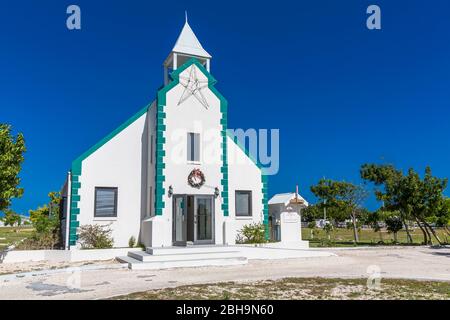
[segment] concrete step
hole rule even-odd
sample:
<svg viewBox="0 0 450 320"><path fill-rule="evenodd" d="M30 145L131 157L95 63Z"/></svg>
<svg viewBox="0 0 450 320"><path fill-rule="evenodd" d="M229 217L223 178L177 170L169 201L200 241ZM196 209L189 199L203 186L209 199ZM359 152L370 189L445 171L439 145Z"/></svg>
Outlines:
<svg viewBox="0 0 450 320"><path fill-rule="evenodd" d="M213 266L226 266L247 264L248 262L247 258L243 257L228 257L218 258L188 259L180 260L148 261L144 262L128 256L117 257L117 261L124 263L128 263L129 269L136 270L149 270L162 269L175 268L190 267Z"/></svg>
<svg viewBox="0 0 450 320"><path fill-rule="evenodd" d="M178 246L170 247L154 247L156 248L150 247L146 248L146 252L151 255L157 256L164 255L184 254L199 253L205 253L209 252L213 253L220 252L236 251L235 247L228 246L210 245L195 245L197 246L177 247Z"/></svg>
<svg viewBox="0 0 450 320"><path fill-rule="evenodd" d="M178 261L196 259L220 258L241 257L240 251L212 251L204 252L206 251L194 252L195 253L190 252L176 253L160 255L153 255L146 252L140 251L132 251L128 252L128 256L137 260L145 262L150 261Z"/></svg>
<svg viewBox="0 0 450 320"><path fill-rule="evenodd" d="M120 256L116 257L116 260L121 263L126 263L130 264L135 263L142 263L142 261L140 261L131 257L127 256Z"/></svg>

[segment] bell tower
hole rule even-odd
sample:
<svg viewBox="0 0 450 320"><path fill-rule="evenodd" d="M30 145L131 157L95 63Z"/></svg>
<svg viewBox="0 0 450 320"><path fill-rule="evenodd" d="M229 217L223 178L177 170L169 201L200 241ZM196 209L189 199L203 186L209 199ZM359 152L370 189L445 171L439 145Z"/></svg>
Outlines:
<svg viewBox="0 0 450 320"><path fill-rule="evenodd" d="M164 85L167 85L169 82L169 72L176 70L179 66L183 65L186 61L193 57L199 60L200 63L205 66L206 69L209 73L210 69L210 61L212 57L202 46L195 34L188 23L187 12L185 18L185 23L181 32L172 50L169 55L164 62Z"/></svg>

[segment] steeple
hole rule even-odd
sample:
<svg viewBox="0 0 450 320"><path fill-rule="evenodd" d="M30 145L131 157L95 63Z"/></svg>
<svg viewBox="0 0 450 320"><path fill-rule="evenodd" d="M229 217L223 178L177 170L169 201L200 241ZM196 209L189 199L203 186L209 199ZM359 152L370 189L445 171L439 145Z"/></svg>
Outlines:
<svg viewBox="0 0 450 320"><path fill-rule="evenodd" d="M197 58L206 68L210 72L210 62L211 56L203 47L190 26L188 22L187 11L185 14L185 23L177 40L171 52L167 58L164 63L165 79L165 84L169 83L168 82L168 76L169 70L175 70L184 63L188 60L193 57Z"/></svg>

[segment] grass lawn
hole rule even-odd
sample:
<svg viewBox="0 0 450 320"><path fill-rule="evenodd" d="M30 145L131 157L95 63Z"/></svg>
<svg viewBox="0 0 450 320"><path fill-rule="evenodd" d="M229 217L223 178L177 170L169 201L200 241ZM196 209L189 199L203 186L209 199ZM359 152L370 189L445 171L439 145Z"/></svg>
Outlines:
<svg viewBox="0 0 450 320"><path fill-rule="evenodd" d="M359 234L359 241L358 245L378 245L378 242L382 240L385 245L393 244L394 236L385 230L381 230L381 238L380 236L380 232L375 232L371 229L362 229ZM353 230L342 228L336 228L330 233L332 243L331 246L342 247L354 246L353 239L354 239ZM324 230L320 229L315 229L319 232L311 239L311 229L307 228L302 228L302 236L303 240L308 240L310 243L310 247L315 247L324 246L321 240L328 239ZM410 231L415 245L420 245L423 240L423 235L420 229L418 228ZM398 242L401 244L407 244L406 232L402 230L397 233ZM443 230L437 230L437 233L442 241L445 241L446 237ZM435 242L434 238L432 242ZM450 242L450 239L446 240Z"/></svg>
<svg viewBox="0 0 450 320"><path fill-rule="evenodd" d="M286 278L281 280L271 281L260 281L244 283L238 283L230 282L213 284L191 285L163 289L137 293L116 297L114 299L126 300L130 299L145 300L173 300L186 299L190 300L207 299L230 299L237 300L246 299L255 300L266 299L297 300L336 299L378 299L382 300L391 299L399 300L406 299L422 300L429 299L450 299L450 282L437 282L423 281L382 279L378 289L368 289L366 279L336 279L314 278Z"/></svg>
<svg viewBox="0 0 450 320"><path fill-rule="evenodd" d="M13 228L9 227L0 227L0 251L1 251L7 248L11 244L21 240L28 237L32 233L33 229L34 228L28 227ZM15 232L16 229L19 232Z"/></svg>

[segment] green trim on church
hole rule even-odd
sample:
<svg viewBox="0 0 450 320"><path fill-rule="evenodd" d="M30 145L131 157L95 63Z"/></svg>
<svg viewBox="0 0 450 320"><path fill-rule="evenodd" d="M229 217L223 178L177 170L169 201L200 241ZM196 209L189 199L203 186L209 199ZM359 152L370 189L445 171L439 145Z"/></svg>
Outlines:
<svg viewBox="0 0 450 320"><path fill-rule="evenodd" d="M228 104L226 100L218 91L215 87L216 80L197 59L191 58L176 70L171 73L172 82L167 85L157 92L157 106L156 149L156 167L161 169L156 176L155 201L155 215L162 215L165 206L164 199L165 190L163 186L165 179L163 166L165 153L164 149L165 141L165 133L166 127L164 121L166 117L164 110L166 103L166 94L179 83L179 75L192 65L196 65L199 69L208 79L208 87L216 96L220 101L220 111L222 115L220 123L222 127L221 133L222 137L222 165L221 169L222 177L221 182L222 190L221 195L223 199L222 207L224 216L229 216L228 203L228 170L227 147L227 114Z"/></svg>

